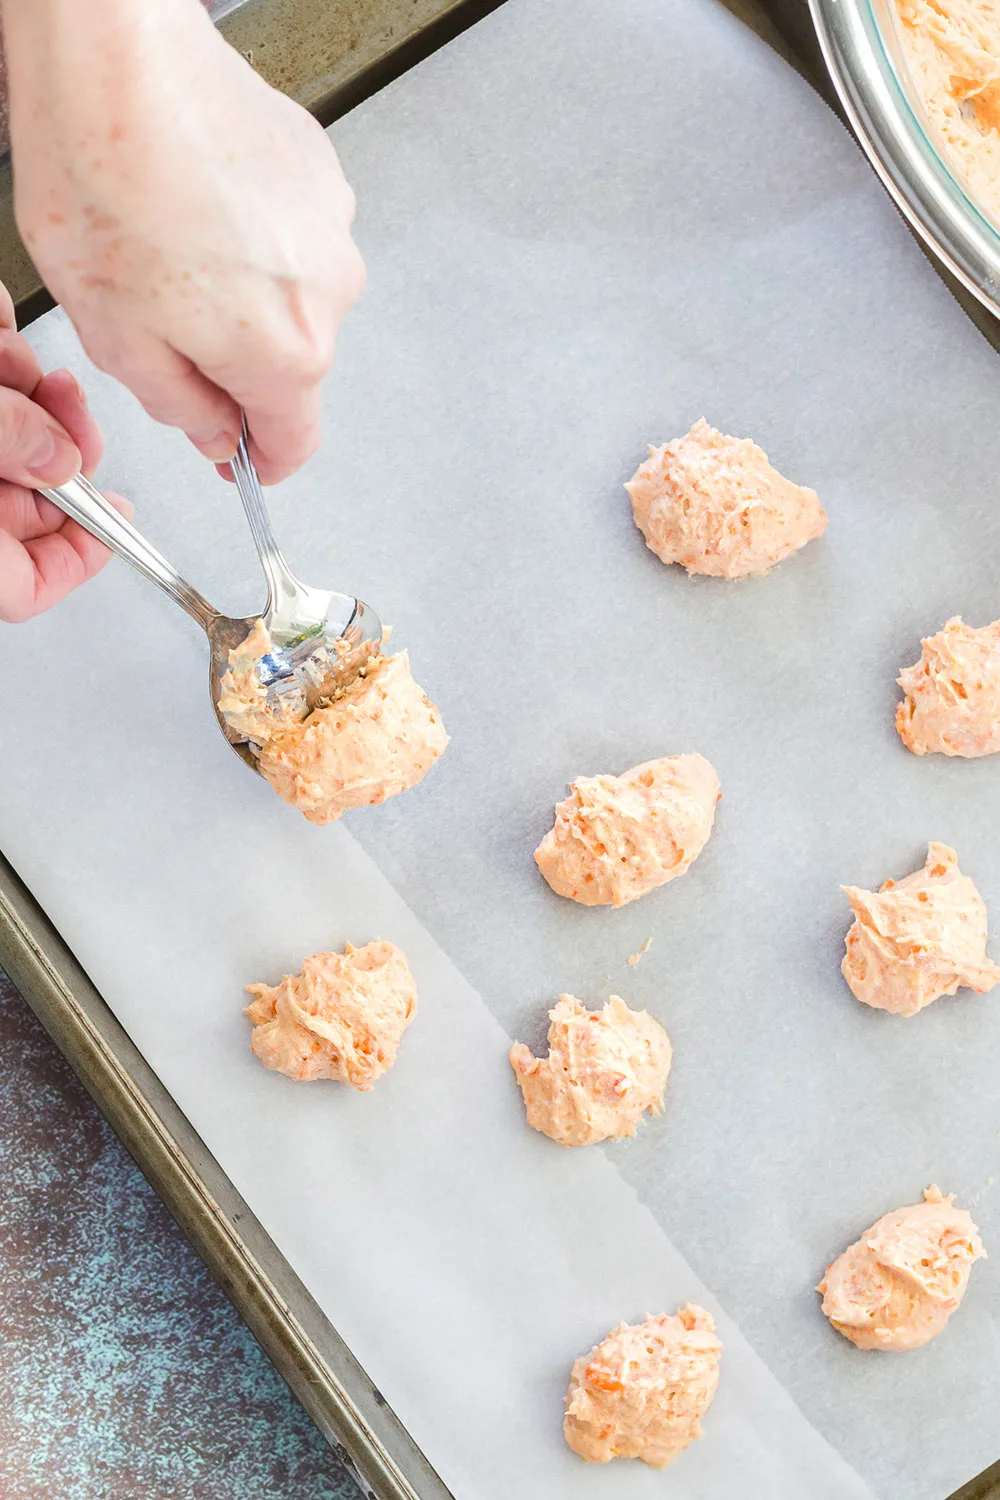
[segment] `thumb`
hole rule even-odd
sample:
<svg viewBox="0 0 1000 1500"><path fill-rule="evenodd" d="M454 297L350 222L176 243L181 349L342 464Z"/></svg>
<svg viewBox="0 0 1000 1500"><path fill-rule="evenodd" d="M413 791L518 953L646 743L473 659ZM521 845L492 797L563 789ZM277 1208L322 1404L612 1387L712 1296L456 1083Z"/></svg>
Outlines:
<svg viewBox="0 0 1000 1500"><path fill-rule="evenodd" d="M37 488L62 484L81 469L81 453L64 428L44 409L18 391L0 387L0 478L29 488Z"/></svg>

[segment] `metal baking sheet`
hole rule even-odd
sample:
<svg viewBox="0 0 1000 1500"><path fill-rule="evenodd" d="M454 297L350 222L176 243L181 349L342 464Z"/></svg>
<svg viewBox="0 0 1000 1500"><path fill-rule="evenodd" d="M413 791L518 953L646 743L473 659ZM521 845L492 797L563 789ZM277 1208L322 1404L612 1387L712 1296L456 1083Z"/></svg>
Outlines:
<svg viewBox="0 0 1000 1500"><path fill-rule="evenodd" d="M447 1483L460 1495L817 1495L937 1499L994 1458L997 1281L988 1261L947 1337L903 1362L856 1354L824 1326L811 1288L827 1260L872 1219L936 1178L974 1208L988 1244L996 1238L996 1026L989 997L943 1002L910 1024L860 1012L836 973L847 913L837 887L911 869L928 838L948 839L997 908L995 766L913 761L891 734L894 671L949 612L983 622L995 614L996 362L917 251L839 126L802 81L711 1L511 0L501 11L333 129L360 196L371 286L344 334L329 397L327 452L274 498L275 519L304 575L355 587L392 620L454 736L448 755L420 790L326 832L308 828L243 771L213 730L200 647L187 622L120 567L17 638L27 646L0 742L6 786L0 842L191 1123ZM669 574L641 546L619 487L650 441L672 436L700 415L761 440L784 471L817 487L832 517L827 539L766 580L730 587ZM702 1443L663 1478L629 1465L583 1472L558 1439L559 1396L569 1360L617 1319L702 1294L719 1313L727 1345L723 1383ZM569 777L691 747L714 759L725 790L716 835L689 877L620 913L579 911L546 892L529 858ZM409 949L423 1004L393 1075L366 1101L264 1075L246 1051L240 984L294 967L304 951L381 932ZM677 1049L666 1115L628 1145L569 1156L526 1133L503 1056L509 1034L540 1041L544 1008L561 988L598 1000L612 988L661 1016ZM228 491L84 362L57 315L32 335L43 355L83 371L110 440L103 480L133 495L151 535L228 611L254 604L255 569ZM650 935L654 947L635 970L624 961Z"/></svg>
<svg viewBox="0 0 1000 1500"><path fill-rule="evenodd" d="M285 1379L357 1480L364 1495L379 1500L451 1500L447 1490L297 1277L137 1049L91 981L4 858L0 856L0 964L15 981L116 1132Z"/></svg>

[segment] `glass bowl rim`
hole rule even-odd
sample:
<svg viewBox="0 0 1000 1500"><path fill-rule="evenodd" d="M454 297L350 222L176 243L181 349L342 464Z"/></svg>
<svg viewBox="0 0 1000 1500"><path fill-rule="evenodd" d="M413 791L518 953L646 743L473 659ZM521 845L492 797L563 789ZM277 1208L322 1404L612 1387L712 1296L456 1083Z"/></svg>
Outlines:
<svg viewBox="0 0 1000 1500"><path fill-rule="evenodd" d="M895 9L891 0L808 0L822 53L842 106L869 159L903 215L925 243L969 291L992 312L1000 317L1000 225L995 225L975 201L951 165L943 147L939 149L910 86L895 29Z"/></svg>

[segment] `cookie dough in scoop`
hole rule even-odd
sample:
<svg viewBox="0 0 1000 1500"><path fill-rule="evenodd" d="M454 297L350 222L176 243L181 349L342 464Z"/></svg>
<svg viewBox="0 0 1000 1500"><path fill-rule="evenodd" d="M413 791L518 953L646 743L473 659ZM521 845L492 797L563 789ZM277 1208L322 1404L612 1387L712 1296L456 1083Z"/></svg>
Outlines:
<svg viewBox="0 0 1000 1500"><path fill-rule="evenodd" d="M661 1025L645 1012L633 1012L619 996L611 996L601 1011L590 1011L574 996L562 994L550 1014L547 1058L536 1058L523 1043L515 1043L508 1054L525 1102L528 1124L563 1146L579 1146L632 1135L644 1111L659 1115L672 1056L671 1045Z"/></svg>
<svg viewBox="0 0 1000 1500"><path fill-rule="evenodd" d="M250 1047L263 1064L296 1080L330 1079L342 1082L359 1091L367 1091L393 1065L401 1037L416 1012L417 989L403 952L389 942L375 941L357 949L347 942L342 953L319 953L304 959L301 975L285 977L277 987L261 983L246 986L255 999L246 1012L254 1024Z"/></svg>
<svg viewBox="0 0 1000 1500"><path fill-rule="evenodd" d="M847 936L842 971L854 995L865 1004L909 1017L944 995L954 995L961 985L984 994L1000 981L1000 969L986 957L987 909L972 880L959 871L956 852L944 844L930 843L924 867L899 881L887 880L877 893L850 886L843 887L856 918Z"/></svg>
<svg viewBox="0 0 1000 1500"><path fill-rule="evenodd" d="M579 778L571 784L569 795L555 808L555 822L534 853L536 864L553 891L585 905L622 906L686 872L709 838L720 793L717 775L709 762L696 753L648 761L619 776L605 775Z"/></svg>
<svg viewBox="0 0 1000 1500"><path fill-rule="evenodd" d="M564 1435L569 1446L587 1462L605 1463L616 1458L637 1458L654 1468L664 1468L702 1434L701 1419L715 1397L722 1344L716 1335L711 1315L698 1306L689 1304L673 1315L650 1316L637 1325L622 1324L573 1365L565 1402Z"/></svg>
<svg viewBox="0 0 1000 1500"><path fill-rule="evenodd" d="M374 655L350 685L300 719L284 709L272 709L257 675L256 666L272 646L261 621L245 643L230 653L230 668L222 679L219 707L229 723L259 746L258 763L261 772L282 799L300 810L309 821L322 825L333 821L352 808L377 804L418 784L446 747L449 741L437 709L412 677L407 652Z"/></svg>
<svg viewBox="0 0 1000 1500"><path fill-rule="evenodd" d="M957 616L949 619L936 635L923 639L920 661L901 671L898 681L906 696L896 711L896 727L902 741L915 754L939 753L968 759L1000 752L1000 620L981 628L969 627Z"/></svg>
<svg viewBox="0 0 1000 1500"><path fill-rule="evenodd" d="M924 1201L884 1215L830 1266L817 1289L823 1296L822 1310L836 1330L862 1350L880 1349L901 1352L918 1348L940 1333L964 1297L972 1265L986 1254L969 1212L955 1207L953 1195L944 1196L934 1184L924 1191Z"/></svg>
<svg viewBox="0 0 1000 1500"><path fill-rule="evenodd" d="M634 519L648 546L665 564L680 563L688 572L732 579L767 571L824 533L828 520L815 492L787 480L770 465L766 454L750 440L727 436L700 419L685 436L650 452L626 487L632 503Z"/></svg>

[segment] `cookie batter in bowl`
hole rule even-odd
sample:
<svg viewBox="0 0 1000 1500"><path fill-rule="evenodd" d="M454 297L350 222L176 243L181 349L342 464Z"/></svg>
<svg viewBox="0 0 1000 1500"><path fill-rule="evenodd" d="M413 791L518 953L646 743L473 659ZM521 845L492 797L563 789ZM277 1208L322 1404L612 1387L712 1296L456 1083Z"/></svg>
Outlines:
<svg viewBox="0 0 1000 1500"><path fill-rule="evenodd" d="M995 219L1000 221L1000 9L988 0L895 0L903 49L912 78L928 120L940 138L957 174L980 205Z"/></svg>

